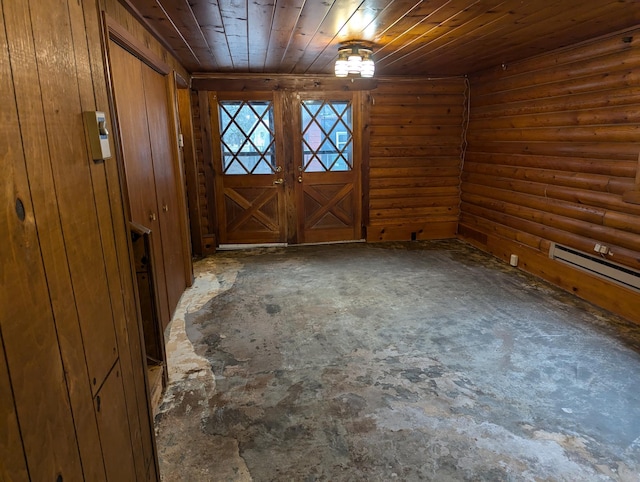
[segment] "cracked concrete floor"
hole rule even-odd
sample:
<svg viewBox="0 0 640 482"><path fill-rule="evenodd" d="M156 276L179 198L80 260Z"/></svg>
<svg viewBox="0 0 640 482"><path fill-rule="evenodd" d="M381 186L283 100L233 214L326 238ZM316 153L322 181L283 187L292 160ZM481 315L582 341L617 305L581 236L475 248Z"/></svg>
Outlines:
<svg viewBox="0 0 640 482"><path fill-rule="evenodd" d="M196 284L184 294L171 326L168 347L170 383L155 421L161 470L164 481L317 481L463 480L489 481L640 481L640 330L636 326L601 311L457 241L309 246L222 252L196 263Z"/></svg>

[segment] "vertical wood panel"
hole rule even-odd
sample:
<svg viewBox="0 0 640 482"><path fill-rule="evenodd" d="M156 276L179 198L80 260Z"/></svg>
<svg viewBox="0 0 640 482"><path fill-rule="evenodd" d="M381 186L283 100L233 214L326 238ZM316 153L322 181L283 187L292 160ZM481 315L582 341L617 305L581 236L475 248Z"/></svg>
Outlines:
<svg viewBox="0 0 640 482"><path fill-rule="evenodd" d="M203 173L204 183L204 187L202 191L203 197L201 204L206 204L207 208L206 211L208 215L205 221L208 227L207 235L212 235L219 239L219 230L218 223L221 221L217 218L216 195L216 176L213 159L213 138L214 134L211 130L212 126L210 119L211 115L218 115L214 112L211 112L212 105L216 105L215 98L215 94L211 94L202 90L198 95L201 148L202 156L200 168Z"/></svg>
<svg viewBox="0 0 640 482"><path fill-rule="evenodd" d="M122 26L143 45L151 50L163 61L182 76L181 77L187 79L189 76L183 65L178 62L173 55L168 52L163 46L130 12L123 4L120 0L95 0L100 4L100 9L104 11L120 25Z"/></svg>
<svg viewBox="0 0 640 482"><path fill-rule="evenodd" d="M127 409L131 441L136 465L137 480L144 480L145 475L152 474L151 480L155 480L157 461L152 417L145 378L146 372L146 363L141 344L142 336L135 295L135 291L129 246L129 228L123 202L123 185L120 181L116 157L104 164L108 193L108 204L111 208L117 261L122 289L120 295L124 310L121 316L116 316L116 332L119 350L119 361L122 372L122 381L127 402ZM107 83L105 77L105 65L103 60L102 35L101 27L102 23L101 13L94 2L85 2L84 7L86 30L92 67L96 104L106 111L109 103L107 96ZM112 145L112 153L117 152ZM109 120L111 115L107 112Z"/></svg>
<svg viewBox="0 0 640 482"><path fill-rule="evenodd" d="M0 218L0 232L5 233L4 246L0 253L1 278L0 304L3 308L0 326L13 393L31 480L54 480L61 474L68 480L81 480L83 476L68 395L38 237L24 155L11 75L1 75L0 80L0 125L0 169L3 174L0 201L3 214ZM0 20L5 26L0 32L0 62L3 72L10 73L10 53L4 29L13 22L12 17L3 18L8 6L4 1L0 10ZM24 475L18 462L16 478Z"/></svg>
<svg viewBox="0 0 640 482"><path fill-rule="evenodd" d="M124 422L127 418L126 400L122 383L122 378L119 363L116 364L95 398L95 407L103 448L108 480L113 481L145 480L137 477L131 441L129 424Z"/></svg>
<svg viewBox="0 0 640 482"><path fill-rule="evenodd" d="M460 228L462 236L506 259L525 243L536 251L524 250L523 266L528 269L593 302L637 321L640 295L604 282L595 282L588 275L574 276L569 268L554 261L531 262L536 253L545 257L552 241L591 253L596 244L605 244L612 251L603 258L640 270L640 212L637 207L624 201L624 194L635 186L639 148L637 141L640 130L640 79L630 74L630 69L637 68L640 56L640 30L633 30L520 62L504 69L495 69L478 74L471 79L471 116L462 188L463 213Z"/></svg>
<svg viewBox="0 0 640 482"><path fill-rule="evenodd" d="M6 361L2 338L0 335L0 394L3 394L0 398L0 480L19 482L25 482L29 480L29 476L15 408L13 391L10 382Z"/></svg>
<svg viewBox="0 0 640 482"><path fill-rule="evenodd" d="M75 72L74 47L66 1L58 1L56 9L31 8L36 56L40 78L47 140L51 157L56 194L59 205L61 223L66 245L72 282L85 348L85 355L94 391L98 389L117 357L117 351L113 319L113 310L110 300L98 220L87 152L84 137L70 134L83 131L78 81L70 82L64 80L66 76L60 76L61 71ZM62 27L53 29L48 27L53 23ZM50 54L53 45L56 49L57 55Z"/></svg>
<svg viewBox="0 0 640 482"><path fill-rule="evenodd" d="M143 94L144 90L143 69L148 67L112 41L109 44L110 66L121 141L124 159L124 166L130 210L131 220L152 230L151 238L153 245L156 280L156 289L163 327L169 322L171 311L169 305L165 274L159 210L156 197L156 188L145 99Z"/></svg>
<svg viewBox="0 0 640 482"><path fill-rule="evenodd" d="M51 195L56 191L47 144L40 141L46 129L42 112L41 95L34 49L31 37L12 42L14 57L22 60L12 64L18 109L23 120L21 127L27 165L29 170L34 208L40 228L39 234L45 268L49 273L53 273L54 282L49 284L61 351L66 370L69 392L82 459L95 461L85 467L85 477L97 480L105 479L104 468L101 462L101 450L92 403L92 396L83 347L82 335L75 303L69 301L66 296L73 291L68 266L68 260L61 226L59 209L56 197ZM15 32L14 39L20 37L19 32L27 32L31 28L27 4L17 3L7 7L6 12L12 15L12 20L8 26L8 31Z"/></svg>
<svg viewBox="0 0 640 482"><path fill-rule="evenodd" d="M187 204L186 183L183 154L183 148L179 146L179 137L181 133L178 99L178 90L179 86L186 88L186 81L178 76L175 72L171 72L167 78L168 87L167 100L167 107L170 116L169 120L171 136L168 140L171 147L173 167L175 173L174 186L176 192L177 216L178 227L176 227L181 246L181 264L183 269L185 284L183 288L192 286L194 278L192 260L193 253L191 247L188 208Z"/></svg>
<svg viewBox="0 0 640 482"><path fill-rule="evenodd" d="M175 138L169 123L172 118L168 105L168 96L167 77L161 75L143 63L142 68L143 88L148 126L148 138L150 143L156 192L161 239L170 316L171 316L186 286L185 256L183 252L182 221L180 215L182 209L177 190L178 184L182 177L174 165L174 153L173 149Z"/></svg>
<svg viewBox="0 0 640 482"><path fill-rule="evenodd" d="M285 199L293 199L295 195L295 183L297 183L298 171L295 166L294 155L295 149L291 141L292 133L296 132L301 122L300 115L299 100L293 91L279 91L274 93L274 115L276 119L281 119L281 122L276 122L275 128L276 146L276 153L280 158L278 164L283 166ZM298 243L298 234L301 230L298 221L295 203L285 203L285 211L284 215L287 229L286 236L287 243Z"/></svg>
<svg viewBox="0 0 640 482"><path fill-rule="evenodd" d="M192 248L195 255L203 255L203 232L200 220L202 216L198 194L199 188L199 177L195 147L194 128L191 105L191 94L189 89L177 89L178 103L178 110L180 122L180 131L183 137L184 145L182 151L186 185L186 190L189 212L189 224L191 232L191 238Z"/></svg>
<svg viewBox="0 0 640 482"><path fill-rule="evenodd" d="M362 176L361 185L362 223L363 229L362 238L366 237L366 228L370 223L370 214L369 210L370 198L370 138L371 134L370 117L372 97L370 92L360 92L359 95L360 98L361 114L363 124L362 139Z"/></svg>
<svg viewBox="0 0 640 482"><path fill-rule="evenodd" d="M461 140L465 99L463 78L432 81L381 80L377 89L372 91L369 122L368 169L368 212L367 241L446 238L454 236L458 218Z"/></svg>
<svg viewBox="0 0 640 482"><path fill-rule="evenodd" d="M140 353L138 320L136 311L127 311L126 298L132 299L133 294L132 285L128 285L129 291L125 291L126 277L122 275L118 259L116 236L125 237L127 232L122 210L120 184L114 182L113 186L118 188L117 192L110 193L108 181L108 170L117 173L115 156L105 163L91 163L92 177L102 243L106 265L111 304L113 308L116 334L120 358L119 364L122 370L124 391L128 412L120 414L119 420L122 425L128 419L130 449L123 444L121 450L128 450L133 458L137 472L137 479L141 480L154 459L152 439L153 435L149 426L149 409L146 403L146 388L143 377L146 364L140 354L135 359L135 365L131 359L131 348L135 346ZM80 90L83 110L92 110L98 106L100 110L108 111L108 106L104 76L104 67L101 61L101 49L95 48L92 65L90 57L90 47L85 55L77 61L91 76L84 89ZM96 48L100 46L99 16L93 1L82 5L90 21L85 20L84 14L79 5L69 4L70 12L75 13L76 21L74 35L76 39L76 45L88 45L92 40ZM127 257L128 251L125 239L121 245L124 251L119 257ZM124 270L131 271L130 266L126 266Z"/></svg>
<svg viewBox="0 0 640 482"><path fill-rule="evenodd" d="M31 480L56 480L59 474L66 480L102 480L106 478L98 427L93 405L92 388L97 391L110 367L120 353L127 412L120 411L110 423L125 428L123 435L146 449L137 450L122 442L117 450L124 450L140 468L134 480L156 479L152 429L144 381L144 373L128 246L116 163L92 163L83 134L82 110L108 110L103 69L99 17L95 2L57 1L44 4L33 2L4 2L2 24L2 71L13 75L2 76L2 126L1 157L8 189L2 189L3 199L12 201L4 211L14 214L6 217L7 250L2 249L3 264L1 304L3 311L0 327L5 345L10 345L6 353ZM24 476L17 453L11 469L2 460L1 479L21 480ZM25 221L15 221L16 195L24 201ZM139 420L146 419L145 433L142 437ZM2 436L12 436L8 428Z"/></svg>

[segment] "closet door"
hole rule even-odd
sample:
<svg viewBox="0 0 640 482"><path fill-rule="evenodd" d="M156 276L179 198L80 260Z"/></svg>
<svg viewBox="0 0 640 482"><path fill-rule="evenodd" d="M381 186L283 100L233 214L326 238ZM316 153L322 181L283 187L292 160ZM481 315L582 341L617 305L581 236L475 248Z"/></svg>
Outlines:
<svg viewBox="0 0 640 482"><path fill-rule="evenodd" d="M163 327L170 321L170 314L165 273L165 267L158 206L156 195L156 186L144 88L143 68L147 68L141 61L112 41L109 50L111 74L124 161L125 179L128 195L131 220L151 230L152 246L156 293Z"/></svg>
<svg viewBox="0 0 640 482"><path fill-rule="evenodd" d="M185 276L185 263L182 247L182 233L177 189L179 177L175 169L173 148L171 140L174 138L169 121L171 114L168 107L168 96L167 77L160 74L145 64L141 63L151 155L153 166L158 213L158 219L162 236L162 243L168 302L172 314L187 283Z"/></svg>

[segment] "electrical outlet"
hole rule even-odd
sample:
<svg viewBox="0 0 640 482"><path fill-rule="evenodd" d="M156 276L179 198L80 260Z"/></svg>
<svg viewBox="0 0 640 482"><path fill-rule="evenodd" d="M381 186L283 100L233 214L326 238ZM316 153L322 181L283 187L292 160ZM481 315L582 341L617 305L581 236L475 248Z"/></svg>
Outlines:
<svg viewBox="0 0 640 482"><path fill-rule="evenodd" d="M603 247L599 244L595 244L594 249L594 251L599 253L601 248Z"/></svg>
<svg viewBox="0 0 640 482"><path fill-rule="evenodd" d="M609 252L609 248L607 246L601 245L599 251L601 254L607 254Z"/></svg>

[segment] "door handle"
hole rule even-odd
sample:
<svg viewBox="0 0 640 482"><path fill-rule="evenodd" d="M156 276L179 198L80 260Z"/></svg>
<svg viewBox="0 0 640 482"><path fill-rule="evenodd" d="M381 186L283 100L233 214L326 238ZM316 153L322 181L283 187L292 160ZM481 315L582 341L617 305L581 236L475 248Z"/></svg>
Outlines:
<svg viewBox="0 0 640 482"><path fill-rule="evenodd" d="M163 212L168 212L169 208L167 204L164 204L162 207Z"/></svg>
<svg viewBox="0 0 640 482"><path fill-rule="evenodd" d="M274 186L275 185L285 184L284 183L284 179L282 178L280 178L273 181Z"/></svg>
<svg viewBox="0 0 640 482"><path fill-rule="evenodd" d="M149 220L152 221L156 221L157 217L155 213L151 212L149 215Z"/></svg>

